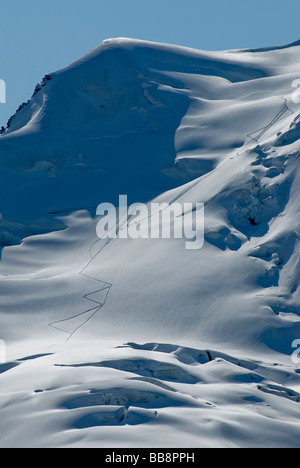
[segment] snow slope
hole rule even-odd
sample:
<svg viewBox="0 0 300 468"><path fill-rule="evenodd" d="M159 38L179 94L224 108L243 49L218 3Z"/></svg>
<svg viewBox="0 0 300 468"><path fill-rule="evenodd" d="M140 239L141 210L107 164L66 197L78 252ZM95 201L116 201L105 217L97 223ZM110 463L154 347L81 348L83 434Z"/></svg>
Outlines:
<svg viewBox="0 0 300 468"><path fill-rule="evenodd" d="M7 342L7 363L0 365L0 446L5 447L162 447L300 447L300 370L291 358L293 341L300 339L299 250L299 167L300 109L292 98L294 80L299 79L300 43L272 49L241 51L207 52L128 39L111 39L63 70L47 75L28 102L20 108L0 137L1 244L3 248L0 266L1 316L1 338ZM172 201L205 203L205 246L200 250L185 250L185 239L117 239L110 242L96 238L96 206L103 202L117 202L119 194L128 194L129 202Z"/></svg>

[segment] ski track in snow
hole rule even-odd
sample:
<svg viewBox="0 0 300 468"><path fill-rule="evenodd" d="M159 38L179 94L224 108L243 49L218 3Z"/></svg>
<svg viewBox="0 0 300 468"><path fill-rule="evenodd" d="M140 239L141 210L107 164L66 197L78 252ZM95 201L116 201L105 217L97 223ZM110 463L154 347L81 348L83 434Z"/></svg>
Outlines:
<svg viewBox="0 0 300 468"><path fill-rule="evenodd" d="M257 142L259 142L262 137L277 123L281 120L282 120L285 115L285 114L290 113L291 116L295 113L288 107L288 102L286 98L282 98L280 99L284 100L284 104L282 108L271 121L268 125L253 132L247 135L248 137ZM254 137L258 132L258 134L254 139Z"/></svg>
<svg viewBox="0 0 300 468"><path fill-rule="evenodd" d="M107 282L99 279L93 276L90 276L84 273L92 263L110 243L113 239L109 238L94 256L91 252L95 246L103 240L103 238L99 238L92 245L89 250L90 259L88 262L79 273L79 275L97 282L102 285L102 287L82 296L86 300L96 304L96 306L85 310L78 314L59 321L49 323L49 326L69 335L67 342L73 337L75 333L90 321L106 304L110 291L113 286L113 284ZM278 122L282 119L288 111L292 116L294 112L290 110L287 103L287 99L283 98L284 103L283 107L275 116L268 125L246 136L257 142ZM211 172L201 177L195 182L191 183L183 190L171 200L170 205L171 205L177 202L186 194L198 185L206 178L210 177L213 172L222 170L223 166L235 159L232 157L223 164L221 164ZM89 316L71 332L67 332L58 326L60 324L69 322L77 318L85 316L89 314ZM90 298L103 291L107 291L104 299L101 303ZM130 217L127 218L127 227L128 229ZM256 138L252 136L259 132ZM151 215L146 219L151 219L152 215ZM123 227L119 227L117 232ZM119 226L119 220L116 225ZM145 220L142 218L141 222Z"/></svg>
<svg viewBox="0 0 300 468"><path fill-rule="evenodd" d="M62 320L49 323L48 326L58 330L69 335L67 342L74 336L74 334L87 324L106 304L110 291L113 286L113 284L107 282L99 279L93 276L88 275L84 273L92 263L101 253L114 239L110 238L105 242L104 247L103 245L93 257L92 251L95 246L103 240L103 238L98 238L92 245L89 250L90 259L83 269L79 272L79 276L82 276L91 280L96 281L102 285L103 287L84 295L83 298L96 304L96 307L85 310L79 314L67 318ZM188 187L183 190L171 200L170 205L171 206L180 200L185 195L193 189L205 179L211 175L210 172L192 184L188 184ZM60 324L69 322L77 318L85 316L85 315L90 314L84 321L71 332L67 332L58 326ZM103 302L101 303L90 298L93 296L102 291L107 291ZM233 158L232 158L212 171L213 172L221 170L224 165L230 163ZM117 233L124 228L118 227L120 221L118 221L116 226L117 228ZM131 216L129 216L127 220L127 229L130 225ZM151 219L154 215L148 215L150 216L139 221L141 222L147 219ZM164 211L168 208L165 208L160 211Z"/></svg>
<svg viewBox="0 0 300 468"><path fill-rule="evenodd" d="M79 272L79 276L81 276L97 282L102 285L102 287L83 296L84 299L93 303L98 304L94 307L86 310L79 314L67 318L59 321L49 323L49 326L69 335L68 341L73 337L75 333L92 319L105 305L108 298L109 292L113 285L110 283L101 280L95 277L90 276L84 273L94 260L104 249L110 243L112 239L108 239L104 246L93 256L92 253L92 249L103 239L99 239L93 243L89 251L90 259L83 269ZM71 332L67 332L58 326L60 324L69 322L77 318L85 316L85 315L90 314L84 321ZM91 298L93 296L103 291L106 291L105 297L102 303L98 302Z"/></svg>

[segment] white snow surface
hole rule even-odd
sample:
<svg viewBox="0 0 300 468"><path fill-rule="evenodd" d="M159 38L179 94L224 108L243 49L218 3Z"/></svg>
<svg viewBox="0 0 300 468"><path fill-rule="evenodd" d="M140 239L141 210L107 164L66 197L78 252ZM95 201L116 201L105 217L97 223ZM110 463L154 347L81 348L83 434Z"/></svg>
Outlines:
<svg viewBox="0 0 300 468"><path fill-rule="evenodd" d="M300 195L300 105L292 100L294 80L299 79L300 44L268 49L208 52L123 38L108 40L76 62L46 78L35 95L18 111L0 138L0 243L1 339L7 343L7 362L0 365L0 447L300 447L300 368L292 360L292 342L300 338ZM98 240L96 234L96 206L103 202L117 203L119 194L128 194L129 202L172 201L205 203L205 246L199 250L185 250L185 239Z"/></svg>

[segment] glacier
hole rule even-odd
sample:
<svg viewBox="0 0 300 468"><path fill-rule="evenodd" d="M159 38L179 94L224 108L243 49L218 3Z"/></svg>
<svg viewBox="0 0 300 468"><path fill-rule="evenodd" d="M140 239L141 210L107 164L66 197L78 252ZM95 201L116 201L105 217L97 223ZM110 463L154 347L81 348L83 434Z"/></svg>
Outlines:
<svg viewBox="0 0 300 468"><path fill-rule="evenodd" d="M64 69L49 74L38 84L31 99L20 107L0 136L0 242L1 338L6 346L6 362L0 363L0 447L299 447L300 359L292 359L294 343L300 339L300 225L299 202L300 110L296 95L299 76L300 42L275 48L209 52L124 38L110 39ZM96 210L100 203L115 203L125 193L131 203L205 203L205 244L201 250L186 250L184 239L99 239L96 234L97 221Z"/></svg>

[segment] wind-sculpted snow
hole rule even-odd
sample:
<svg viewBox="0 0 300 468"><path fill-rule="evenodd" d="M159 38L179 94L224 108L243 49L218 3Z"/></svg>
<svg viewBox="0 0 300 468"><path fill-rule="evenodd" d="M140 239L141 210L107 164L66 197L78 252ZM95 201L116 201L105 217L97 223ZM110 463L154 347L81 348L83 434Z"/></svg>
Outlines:
<svg viewBox="0 0 300 468"><path fill-rule="evenodd" d="M67 68L48 74L36 88L32 98L20 108L0 137L0 246L1 340L6 341L6 362L0 364L0 447L179 447L300 447L299 412L300 372L296 345L300 342L299 145L299 106L294 99L295 83L299 78L300 43L276 48L240 51L206 52L127 39L110 39ZM101 202L117 203L121 194L127 194L129 203L205 203L205 245L199 250L186 250L184 239L98 239L96 209Z"/></svg>
<svg viewBox="0 0 300 468"><path fill-rule="evenodd" d="M107 341L105 351L102 343L93 342L59 349L53 355L18 360L19 365L6 373L6 392L1 393L1 424L3 428L1 445L65 447L84 447L103 446L126 447L129 443L138 447L175 447L179 445L185 447L268 447L298 446L299 393L291 388L299 384L300 376L288 365L242 359L213 350L201 350L173 344L152 343L141 345L134 343L115 348ZM101 359L112 359L98 363L88 361L95 354ZM151 369L151 376L144 373L146 369ZM289 388L282 383L289 380ZM23 375L27 376L26 383L22 379ZM31 417L33 407L35 418Z"/></svg>

